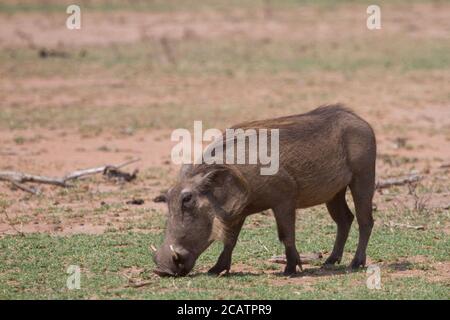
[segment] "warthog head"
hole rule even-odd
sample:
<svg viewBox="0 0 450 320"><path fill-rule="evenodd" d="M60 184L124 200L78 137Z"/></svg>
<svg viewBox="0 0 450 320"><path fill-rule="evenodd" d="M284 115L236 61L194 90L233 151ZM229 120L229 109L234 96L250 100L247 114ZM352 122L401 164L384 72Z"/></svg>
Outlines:
<svg viewBox="0 0 450 320"><path fill-rule="evenodd" d="M164 241L160 248L154 252L154 260L157 266L155 273L161 276L185 276L191 271L199 255L206 250L214 240L219 239L223 240L226 235L226 222L241 212L246 203L248 191L247 183L237 170L231 167L223 165L184 165L177 183L166 193L155 198L155 202L166 202L168 206L168 213Z"/></svg>

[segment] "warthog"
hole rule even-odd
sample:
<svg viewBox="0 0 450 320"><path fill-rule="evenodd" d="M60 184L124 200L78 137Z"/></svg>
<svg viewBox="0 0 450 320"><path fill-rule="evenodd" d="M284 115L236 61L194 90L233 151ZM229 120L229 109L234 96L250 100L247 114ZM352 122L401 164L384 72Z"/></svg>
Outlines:
<svg viewBox="0 0 450 320"><path fill-rule="evenodd" d="M351 269L366 265L366 250L373 226L372 205L375 183L376 140L371 126L356 114L338 105L330 105L320 107L308 113L266 120L243 123L234 127L245 129L254 128L279 129L279 171L273 175L260 175L259 164L199 164L183 166L177 182L169 191L154 200L166 202L169 210L167 219L164 242L154 255L154 260L157 266L156 273L162 276L185 276L191 271L197 258L215 240L222 240L224 247L216 263L208 272L214 274L230 271L232 252L245 219L248 215L272 208L275 217L279 239L284 244L287 263L283 274L290 275L297 272L297 266L301 267L300 257L295 244L295 229L296 209L314 206L325 203L329 213L337 225L337 234L333 249L325 264L340 263L347 238L354 217L346 202L346 191L349 186L354 201L357 221L359 226L359 241L355 255L351 263Z"/></svg>

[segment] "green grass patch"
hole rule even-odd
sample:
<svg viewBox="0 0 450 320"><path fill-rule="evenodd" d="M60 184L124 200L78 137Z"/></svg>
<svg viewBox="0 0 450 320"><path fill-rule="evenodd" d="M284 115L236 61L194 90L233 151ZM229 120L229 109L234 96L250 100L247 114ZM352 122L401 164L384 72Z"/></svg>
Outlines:
<svg viewBox="0 0 450 320"><path fill-rule="evenodd" d="M0 51L0 69L11 78L53 78L56 74L70 81L59 87L45 87L33 89L40 96L50 96L64 92L72 97L62 104L45 106L45 113L38 108L15 103L11 105L0 105L0 128L17 129L33 127L60 128L77 128L84 135L98 134L105 128L122 131L126 128L174 128L192 125L192 121L202 119L208 127L234 123L237 117L245 118L245 112L253 112L246 102L241 103L235 100L220 104L204 101L195 105L168 101L154 102L139 106L127 105L122 102L104 107L92 106L88 97L96 92L105 95L110 91L127 93L127 86L146 86L151 84L140 84L137 79L152 79L158 84L158 79L176 77L177 85L173 87L174 94L191 79L211 77L228 81L258 78L276 79L287 73L296 79L307 81L319 72L341 74L350 79L369 73L381 77L394 74L401 76L416 72L421 73L446 70L450 67L450 47L447 43L423 41L419 44L394 38L387 41L362 39L338 45L319 43L308 45L279 41L275 42L192 40L170 42L176 59L176 64L167 62L160 44L156 41L147 44L121 45L110 47L85 47L86 55L80 55L79 50L69 53L69 58L40 58L35 50L26 49ZM108 79L121 79L126 87L97 83L79 84L79 78L92 77L93 73ZM289 112L287 105L269 101L258 106L260 114L272 114L274 108ZM300 90L292 93L288 100L303 101L307 93ZM330 101L329 93L312 91L308 95L317 94L322 101ZM72 87L70 79L75 81ZM297 103L295 112L299 111Z"/></svg>
<svg viewBox="0 0 450 320"><path fill-rule="evenodd" d="M318 42L267 41L229 40L174 40L169 43L175 63L168 62L161 44L157 41L149 41L145 44L141 43L103 47L86 47L82 49L66 49L67 58L57 57L41 58L36 50L28 49L5 49L0 52L0 60L3 70L13 77L48 77L55 74L60 76L79 77L99 70L122 78L133 77L137 74L144 74L148 77L162 75L188 76L193 75L224 75L232 77L236 75L286 73L284 72L301 73L315 71L337 71L351 74L355 71L369 69L385 70L401 72L417 70L438 70L450 68L450 58L448 54L450 47L448 43L424 40L419 43L404 38L392 37L388 39L367 37L340 43Z"/></svg>
<svg viewBox="0 0 450 320"><path fill-rule="evenodd" d="M25 236L7 236L0 239L0 297L5 299L86 298L201 299L223 298L232 299L315 299L319 298L334 299L448 299L448 283L432 282L416 276L402 278L388 277L393 270L387 266L401 257L425 256L431 262L449 260L450 239L448 235L439 231L400 230L392 232L382 227L375 228L368 250L369 257L375 261L382 261L382 290L367 290L365 272L348 273L343 265L326 274L315 268L306 269L304 276L310 280L302 282L300 277L294 284L279 274L283 267L266 262L273 254L282 254L283 248L277 239L273 218L269 216L254 216L248 221L242 232L233 257L235 265L244 265L252 271L236 272L227 277L216 278L199 271L213 265L221 249L220 243L216 243L201 256L191 276L183 278L159 278L152 275L153 264L149 247L152 243L156 245L162 241L162 232L146 233L108 233L100 235L79 235L58 237L45 234L33 234ZM306 212L298 224L298 247L302 252L329 251L333 244L335 227L321 210L316 220L317 211ZM69 265L78 265L81 269L81 290L68 290L66 284L68 275L66 271ZM140 270L137 278L151 282L146 286L137 289L127 287L128 279L123 275L133 269ZM347 245L344 264L348 264L356 246L357 233L354 227ZM423 271L424 266L411 265L411 269L419 266ZM255 226L254 221L260 221L259 226Z"/></svg>

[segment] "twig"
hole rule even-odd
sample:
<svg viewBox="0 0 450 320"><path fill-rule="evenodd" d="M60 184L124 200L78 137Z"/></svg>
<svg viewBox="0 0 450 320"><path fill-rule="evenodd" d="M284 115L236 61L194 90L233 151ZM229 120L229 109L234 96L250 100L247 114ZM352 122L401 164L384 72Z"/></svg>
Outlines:
<svg viewBox="0 0 450 320"><path fill-rule="evenodd" d="M153 281L138 281L130 280L127 286L130 287L134 288L138 288L149 285L153 283Z"/></svg>
<svg viewBox="0 0 450 320"><path fill-rule="evenodd" d="M126 278L128 282L126 286L126 287L139 288L148 285L152 283L152 281L139 281L134 279L130 276L127 275L123 273L121 274Z"/></svg>
<svg viewBox="0 0 450 320"><path fill-rule="evenodd" d="M408 184L417 182L423 178L422 176L416 175L412 175L408 176L399 178L392 178L380 181L378 181L376 185L376 189L379 189L388 188L392 186L396 186Z"/></svg>
<svg viewBox="0 0 450 320"><path fill-rule="evenodd" d="M12 223L10 218L6 210L7 209L3 209L2 211L5 216L10 227L21 236L23 237L25 236L24 232L17 229L13 223Z"/></svg>
<svg viewBox="0 0 450 320"><path fill-rule="evenodd" d="M400 223L396 223L391 221L388 222L390 223L385 223L386 226L391 227L403 227L408 229L421 230L425 230L425 227L421 225L416 226L407 224Z"/></svg>
<svg viewBox="0 0 450 320"><path fill-rule="evenodd" d="M300 259L302 263L307 264L311 264L311 263L319 261L323 257L321 253L308 253L304 254L300 254ZM268 262L282 264L286 264L287 262L286 258L283 254L282 256L274 256L268 260L270 261Z"/></svg>
<svg viewBox="0 0 450 320"><path fill-rule="evenodd" d="M11 180L11 184L17 188L23 191L30 193L34 195L38 195L40 194L40 190L32 187L31 188L23 184L21 184L13 180Z"/></svg>
<svg viewBox="0 0 450 320"><path fill-rule="evenodd" d="M417 184L408 184L409 194L413 197L414 201L414 210L418 212L419 213L423 212L426 208L427 206L427 202L430 200L431 196L431 192L427 195L421 196L418 195L417 190Z"/></svg>
<svg viewBox="0 0 450 320"><path fill-rule="evenodd" d="M263 247L265 251L270 252L268 248L266 248L268 247L264 245L261 240L258 240L259 244Z"/></svg>

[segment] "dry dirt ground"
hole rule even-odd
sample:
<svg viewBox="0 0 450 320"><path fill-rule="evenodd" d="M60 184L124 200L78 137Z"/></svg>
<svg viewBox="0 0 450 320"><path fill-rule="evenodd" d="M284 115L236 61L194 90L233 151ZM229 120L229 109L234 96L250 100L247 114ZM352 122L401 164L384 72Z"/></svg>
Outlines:
<svg viewBox="0 0 450 320"><path fill-rule="evenodd" d="M54 234L97 233L125 230L153 231L146 222L150 219L162 219L160 213L165 207L150 200L175 179L177 168L170 160L172 130L181 127L192 129L192 120L204 120L210 126L223 128L239 121L304 112L322 104L342 102L368 120L376 130L379 151L377 169L378 179L417 173L425 177L414 190L405 186L378 192L375 199L377 223L409 220L401 218L394 220L392 212L413 211L414 207L430 212L445 212L444 230L449 231L448 211L450 204L450 71L448 62L450 33L450 4L444 2L391 5L383 6L383 26L380 31L368 32L365 26L365 7L360 5L342 5L330 10L319 6L307 6L299 8L236 8L220 11L209 8L171 12L136 12L130 9L107 12L93 10L84 13L81 31L70 31L63 27L66 15L58 12L0 12L0 170L13 170L52 176L61 176L74 170L121 162L138 156L142 161L125 168L125 171L140 170L137 180L130 183L115 183L99 176L78 181L72 189L42 186L43 195L32 196L0 181L0 197L5 214L0 215L0 234L47 232ZM285 65L275 57L294 59L296 55L305 55L311 66ZM435 266L434 278L448 280L449 264L445 262ZM403 269L401 260L391 277L402 277L406 272L426 273L426 271ZM221 56L222 49L232 47L238 52L237 58ZM141 207L125 203L135 197L145 201ZM353 65L353 55L368 66ZM272 57L275 68L260 61ZM335 58L338 62L322 68L322 64ZM198 47L207 49L208 55L200 56Z"/></svg>

